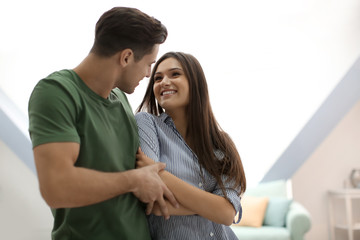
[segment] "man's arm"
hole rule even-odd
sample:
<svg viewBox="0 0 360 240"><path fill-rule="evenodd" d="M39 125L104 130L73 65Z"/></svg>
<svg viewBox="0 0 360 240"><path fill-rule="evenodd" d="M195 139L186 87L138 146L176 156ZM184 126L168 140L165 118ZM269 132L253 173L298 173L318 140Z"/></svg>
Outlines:
<svg viewBox="0 0 360 240"><path fill-rule="evenodd" d="M164 197L170 201L175 207L177 203L172 193L162 181L158 174L166 166L162 164L153 165L147 168L137 169L121 172L108 173L74 166L79 153L80 144L71 142L49 143L40 145L34 148L34 155L39 181L41 194L49 206L53 208L60 208L79 207L94 204L122 194L131 192L143 202L153 204L155 202L160 205L161 211L165 217L169 217L168 211Z"/></svg>

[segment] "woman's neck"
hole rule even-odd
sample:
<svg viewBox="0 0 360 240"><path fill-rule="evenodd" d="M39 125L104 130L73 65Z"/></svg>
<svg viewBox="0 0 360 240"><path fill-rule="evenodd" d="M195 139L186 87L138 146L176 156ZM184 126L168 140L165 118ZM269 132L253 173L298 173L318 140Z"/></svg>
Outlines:
<svg viewBox="0 0 360 240"><path fill-rule="evenodd" d="M185 111L181 111L177 110L175 111L166 111L166 112L172 119L174 123L176 128L186 142L188 142L187 139L188 135L187 137L188 122L186 116Z"/></svg>

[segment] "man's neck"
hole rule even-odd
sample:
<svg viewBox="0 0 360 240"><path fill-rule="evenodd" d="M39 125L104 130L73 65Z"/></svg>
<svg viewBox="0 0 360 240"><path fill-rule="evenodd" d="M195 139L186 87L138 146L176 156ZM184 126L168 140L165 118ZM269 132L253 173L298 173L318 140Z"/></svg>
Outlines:
<svg viewBox="0 0 360 240"><path fill-rule="evenodd" d="M112 58L102 58L90 53L78 66L73 69L79 76L86 85L93 91L100 96L106 99L109 95L114 86L116 78L116 72L114 71L113 60Z"/></svg>

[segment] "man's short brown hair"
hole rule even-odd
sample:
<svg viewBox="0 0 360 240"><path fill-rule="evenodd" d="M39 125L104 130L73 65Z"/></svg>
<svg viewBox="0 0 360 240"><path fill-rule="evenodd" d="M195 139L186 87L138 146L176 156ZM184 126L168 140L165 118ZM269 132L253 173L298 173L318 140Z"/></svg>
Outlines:
<svg viewBox="0 0 360 240"><path fill-rule="evenodd" d="M96 24L95 39L91 52L100 56L107 57L112 56L118 52L128 48L134 52L135 60L138 61L145 55L151 53L155 44L161 44L167 39L167 29L161 22L153 17L151 17L137 9L124 7L114 7L102 15Z"/></svg>

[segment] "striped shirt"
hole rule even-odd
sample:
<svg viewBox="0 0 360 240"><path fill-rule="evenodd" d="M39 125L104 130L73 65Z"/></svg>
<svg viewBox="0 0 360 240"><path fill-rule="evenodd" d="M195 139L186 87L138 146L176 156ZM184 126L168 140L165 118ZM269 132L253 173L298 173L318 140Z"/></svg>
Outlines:
<svg viewBox="0 0 360 240"><path fill-rule="evenodd" d="M135 115L139 130L140 144L142 150L146 155L154 160L166 163L166 170L186 182L198 188L217 195L224 196L219 185L214 177L202 168L201 170L197 157L186 143L176 128L171 118L164 112L158 117L148 113L142 112ZM180 240L189 239L195 240L200 239L236 240L238 239L229 226L218 224L198 215L178 216L171 216L169 220L151 214L148 219L151 235L153 240L164 239ZM242 210L238 193L239 189L233 189L231 183L226 183L223 177L223 182L225 187L227 196L237 212L240 212L239 216L241 216ZM200 170L203 173L203 178L201 177ZM219 151L217 155L219 158Z"/></svg>

